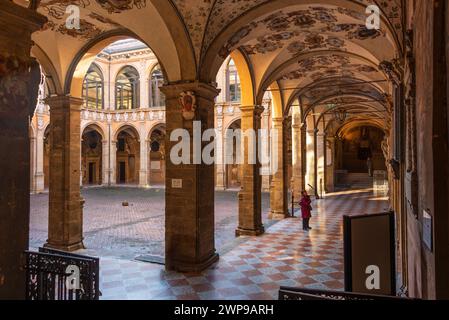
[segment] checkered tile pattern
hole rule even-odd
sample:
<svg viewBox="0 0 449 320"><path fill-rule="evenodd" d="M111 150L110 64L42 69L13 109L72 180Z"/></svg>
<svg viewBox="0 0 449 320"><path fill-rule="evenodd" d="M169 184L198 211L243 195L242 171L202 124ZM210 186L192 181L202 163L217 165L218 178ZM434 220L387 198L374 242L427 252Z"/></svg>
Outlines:
<svg viewBox="0 0 449 320"><path fill-rule="evenodd" d="M320 289L343 290L343 259L342 216L349 214L374 213L381 212L388 208L384 198L376 198L370 192L359 192L334 194L313 203L314 212L311 222L312 230L308 232L302 231L301 219L286 219L270 227L265 234L259 237L248 237L222 256L217 264L200 274L183 274L165 271L163 266L110 258L101 258L101 283L102 299L175 299L184 300L207 299L233 299L240 300L277 299L279 286L295 286Z"/></svg>

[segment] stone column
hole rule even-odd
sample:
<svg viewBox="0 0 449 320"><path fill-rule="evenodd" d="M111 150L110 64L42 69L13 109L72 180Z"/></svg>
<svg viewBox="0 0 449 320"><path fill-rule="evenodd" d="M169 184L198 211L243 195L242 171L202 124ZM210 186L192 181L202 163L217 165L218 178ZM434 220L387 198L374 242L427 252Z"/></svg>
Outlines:
<svg viewBox="0 0 449 320"><path fill-rule="evenodd" d="M110 156L109 165L110 163L109 168L108 175L110 180L110 185L115 185L117 182L117 175L116 171L117 163L116 156L117 158L117 141L113 139L110 141L110 145L109 158Z"/></svg>
<svg viewBox="0 0 449 320"><path fill-rule="evenodd" d="M69 251L77 250L83 248L83 200L80 193L80 159L81 155L80 134L80 115L82 99L75 98L68 96L56 96L47 98L46 102L50 105L50 174L49 197L49 218L48 239L46 245L48 247Z"/></svg>
<svg viewBox="0 0 449 320"><path fill-rule="evenodd" d="M139 187L148 187L148 149L149 141L143 136L141 137L140 146L140 160L139 181Z"/></svg>
<svg viewBox="0 0 449 320"><path fill-rule="evenodd" d="M0 170L1 174L0 193L0 299L25 299L25 272L23 268L23 252L28 249L29 244L30 196L30 155L29 122L33 114L36 104L40 79L40 72L38 64L30 56L30 50L32 45L31 34L42 26L45 22L45 18L33 11L20 6L10 1L0 1L0 145L3 151L0 156Z"/></svg>
<svg viewBox="0 0 449 320"><path fill-rule="evenodd" d="M140 109L150 108L149 107L149 82L148 75L144 74L146 73L146 68L142 68L139 70L141 75L145 76L141 78L139 87L140 89Z"/></svg>
<svg viewBox="0 0 449 320"><path fill-rule="evenodd" d="M319 131L316 127L313 133L313 173L312 178L315 198L319 199L319 181L318 174L319 176L318 167L318 138L318 133Z"/></svg>
<svg viewBox="0 0 449 320"><path fill-rule="evenodd" d="M35 182L36 162L35 163L36 155L36 143L37 139L36 137L32 135L32 130L30 129L29 137L30 141L30 192L32 193L36 193L35 188L36 183Z"/></svg>
<svg viewBox="0 0 449 320"><path fill-rule="evenodd" d="M108 185L109 181L109 174L108 176L109 168L109 141L105 139L106 140L102 140L102 185Z"/></svg>
<svg viewBox="0 0 449 320"><path fill-rule="evenodd" d="M270 166L268 165L262 165L263 174L262 175L262 192L269 192L270 190L270 180L271 182ZM262 126L261 124L262 129L268 130L267 131L268 136L270 136L270 113L271 105L267 103L264 107L264 111L262 115ZM266 146L267 149L266 152L269 156L270 152L270 144L269 142Z"/></svg>
<svg viewBox="0 0 449 320"><path fill-rule="evenodd" d="M39 193L45 191L44 172L44 134L45 134L43 130L38 128L37 131L37 135L35 153L36 160L35 167L36 167L34 179L34 192Z"/></svg>
<svg viewBox="0 0 449 320"><path fill-rule="evenodd" d="M320 197L324 194L325 178L325 134L321 132L317 132L316 137L316 181L317 189L316 187L317 192Z"/></svg>
<svg viewBox="0 0 449 320"><path fill-rule="evenodd" d="M218 255L215 250L214 227L214 163L207 164L202 161L200 156L205 146L211 142L201 142L201 135L207 129L214 128L214 100L220 91L214 87L205 83L195 82L194 83L176 84L163 86L161 89L166 96L166 128L167 132L166 147L166 225L165 229L166 251L165 261L166 269L184 272L197 272L205 269L218 260ZM189 104L182 105L180 99L182 94L187 95L195 95L196 101L191 109ZM188 161L178 164L174 154L179 155L178 150L184 156L188 156ZM179 129L183 129L184 138L176 137L177 141L170 141L172 133L180 133ZM185 142L183 149L179 150L180 140ZM198 133L194 136L194 127ZM186 140L191 140L188 144ZM194 157L195 153L198 157Z"/></svg>
<svg viewBox="0 0 449 320"><path fill-rule="evenodd" d="M82 146L84 141L82 137L82 135L80 135L80 148L79 161L79 165L80 167L79 172L80 186L81 188L84 184L83 183L84 174L86 174L86 178L87 176L88 167L83 167L82 150ZM50 153L50 160L51 158L51 151ZM51 159L50 161L50 167L51 165ZM50 122L51 124L51 119ZM88 185L88 180L87 183ZM87 166L87 163L86 164Z"/></svg>
<svg viewBox="0 0 449 320"><path fill-rule="evenodd" d="M225 133L223 133L223 120L224 118L221 105L216 108L216 128L222 133L221 140L221 144L217 144L216 149L217 154L221 161L217 161L216 166L216 179L215 188L218 190L225 190L227 186L226 185L226 165L224 160L225 158L225 150L226 144Z"/></svg>
<svg viewBox="0 0 449 320"><path fill-rule="evenodd" d="M302 151L303 147L302 140L303 142L302 132L303 134L302 125L299 118L299 121L293 117L292 132L292 179L293 195L295 199L299 200L301 196L301 191L304 190L304 178L302 160Z"/></svg>
<svg viewBox="0 0 449 320"><path fill-rule="evenodd" d="M287 193L288 187L286 179L286 168L285 163L286 151L285 130L283 118L272 118L272 130L277 130L277 141L272 141L276 144L272 146L273 153L272 154L272 160L276 165L273 167L278 168L272 174L272 180L270 188L270 204L271 210L269 214L269 219L283 219L288 215L287 198Z"/></svg>
<svg viewBox="0 0 449 320"><path fill-rule="evenodd" d="M241 189L239 193L239 224L236 233L237 236L244 235L259 235L264 233L264 227L262 223L261 208L261 177L260 170L261 166L257 156L258 152L258 130L261 124L261 115L263 111L263 107L259 106L241 106L241 122L242 132L244 133L248 130L255 130L255 139L251 141L242 137L242 158L243 162L240 166L242 174ZM254 152L255 164L249 163L250 149Z"/></svg>
<svg viewBox="0 0 449 320"><path fill-rule="evenodd" d="M306 182L305 188L310 194L314 194L314 190L309 186L316 187L315 180L315 151L314 153L315 145L315 130L312 128L310 131L307 127L306 136L306 148L305 152L306 156L306 179L305 184Z"/></svg>
<svg viewBox="0 0 449 320"><path fill-rule="evenodd" d="M326 191L331 192L333 192L335 187L335 137L333 136L329 136L331 137L327 137L326 146L326 174L325 172L326 178Z"/></svg>

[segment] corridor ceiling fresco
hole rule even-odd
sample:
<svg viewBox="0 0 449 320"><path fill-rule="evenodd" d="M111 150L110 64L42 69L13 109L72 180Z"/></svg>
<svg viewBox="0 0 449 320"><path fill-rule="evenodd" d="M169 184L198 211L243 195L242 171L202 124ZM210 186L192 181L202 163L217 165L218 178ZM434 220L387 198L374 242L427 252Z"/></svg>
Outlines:
<svg viewBox="0 0 449 320"><path fill-rule="evenodd" d="M220 63L234 50L240 50L246 58L254 78L254 87L259 101L265 92L273 83L281 90L284 103L290 102L298 92L313 100L312 93L320 94L327 89L312 90L314 83L328 79L346 79L376 83L370 89L392 95L386 76L378 66L383 61L392 61L400 57L403 31L401 0L317 0L91 0L35 0L38 12L48 17L48 21L43 30L33 35L36 45L52 63L61 83L65 82L73 60L88 43L93 43L107 32L112 33L117 30L128 30L152 48L158 57L169 81L179 81L186 73L185 68L193 69L189 77L202 78L206 81L212 81L213 76L204 76L206 68L213 75L218 69ZM381 10L381 30L368 30L365 26L367 16L365 7L376 3ZM66 29L65 24L67 5L77 5L81 11L81 29ZM13 0L27 6L28 0ZM185 61L191 61L190 66L185 67Z"/></svg>

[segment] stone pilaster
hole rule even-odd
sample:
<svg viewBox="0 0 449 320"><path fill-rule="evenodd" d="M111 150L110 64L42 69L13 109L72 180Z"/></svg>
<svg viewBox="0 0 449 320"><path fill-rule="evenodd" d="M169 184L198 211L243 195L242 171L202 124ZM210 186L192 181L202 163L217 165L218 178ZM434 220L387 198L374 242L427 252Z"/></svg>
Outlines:
<svg viewBox="0 0 449 320"><path fill-rule="evenodd" d="M336 146L335 139L337 139L333 136L329 136L327 137L326 148L326 191L329 192L333 192L335 188L335 144Z"/></svg>
<svg viewBox="0 0 449 320"><path fill-rule="evenodd" d="M304 190L304 178L302 160L303 138L302 136L303 132L301 123L295 122L292 125L292 171L292 190L294 198L300 200L302 190Z"/></svg>
<svg viewBox="0 0 449 320"><path fill-rule="evenodd" d="M108 157L109 151L109 141L107 140L103 140L102 143L102 173L101 171L102 178L101 183L102 181L102 185L108 185L108 181L109 161L109 155Z"/></svg>
<svg viewBox="0 0 449 320"><path fill-rule="evenodd" d="M37 133L36 146L35 153L36 161L35 165L36 167L34 179L34 192L38 193L45 191L44 162L44 132L42 129L38 129Z"/></svg>
<svg viewBox="0 0 449 320"><path fill-rule="evenodd" d="M262 175L262 192L270 192L271 175L270 172L270 165L262 165L263 174ZM267 131L268 136L270 136L270 125L271 105L267 104L263 106L265 109L262 115L262 129L268 130ZM270 154L270 143L267 143L266 146L267 150L266 151L267 154Z"/></svg>
<svg viewBox="0 0 449 320"><path fill-rule="evenodd" d="M198 124L192 121L200 121L199 131L201 135L207 129L214 128L214 100L220 91L214 87L203 83L195 82L194 83L176 84L163 86L161 89L166 96L166 128L167 132L166 145L166 225L165 229L166 251L166 269L184 272L197 272L205 269L218 260L218 255L215 250L214 227L214 164L206 164L200 159L194 159L195 150L202 151L210 142L202 142L200 137L193 135L194 129ZM189 150L181 150L182 155L187 151L189 158L188 163L176 164L171 154L173 148L179 145L179 140L169 141L174 130L184 129L184 133L190 138ZM180 99L181 94L194 94L196 99L194 106L193 119L188 118L193 113L184 112Z"/></svg>
<svg viewBox="0 0 449 320"><path fill-rule="evenodd" d="M315 138L315 129L309 130L307 127L306 134L306 148L305 152L306 156L306 175L305 188L309 194L314 194L314 190L309 186L316 187L315 162L315 147L316 143Z"/></svg>
<svg viewBox="0 0 449 320"><path fill-rule="evenodd" d="M269 214L269 219L283 219L288 215L287 198L287 193L288 187L286 179L286 168L285 163L286 151L285 126L284 128L283 118L272 118L272 130L277 130L277 141L273 141L274 145L272 147L272 160L275 164L276 170L272 174L272 179L270 189L270 204L271 210ZM278 150L274 150L275 147Z"/></svg>
<svg viewBox="0 0 449 320"><path fill-rule="evenodd" d="M316 181L317 189L316 187L317 192L320 197L324 194L325 180L325 141L326 137L324 133L320 132L319 131L316 135L316 167L317 183Z"/></svg>
<svg viewBox="0 0 449 320"><path fill-rule="evenodd" d="M45 18L33 11L20 6L10 1L0 1L0 145L4 151L0 156L0 170L1 174L0 193L0 299L25 299L25 272L23 268L23 252L28 249L29 244L30 190L30 155L29 122L33 114L36 104L40 79L40 71L38 65L30 56L30 50L32 45L31 34L42 26L45 22Z"/></svg>
<svg viewBox="0 0 449 320"><path fill-rule="evenodd" d="M242 174L241 190L239 193L239 224L236 233L237 236L244 235L259 235L264 233L264 228L262 223L261 208L261 177L260 170L261 166L257 156L258 152L258 130L261 124L261 114L264 108L260 106L241 106L241 122L242 132L249 130L255 130L255 141L251 141L242 137L242 156L243 164L240 165ZM252 164L248 161L250 157L250 149L254 151L255 164Z"/></svg>
<svg viewBox="0 0 449 320"><path fill-rule="evenodd" d="M50 106L50 165L49 204L49 220L48 239L46 245L48 247L69 251L77 250L83 248L83 200L80 193L80 159L81 155L80 134L80 115L82 99L75 98L68 96L55 96L47 99L46 101Z"/></svg>
<svg viewBox="0 0 449 320"><path fill-rule="evenodd" d="M221 143L217 143L216 150L217 154L221 161L217 161L216 166L216 179L215 186L216 190L225 190L227 186L226 181L226 165L224 160L225 158L225 152L226 140L224 131L223 126L223 121L224 119L222 107L221 106L216 108L216 123L215 127L222 133L221 139Z"/></svg>
<svg viewBox="0 0 449 320"><path fill-rule="evenodd" d="M313 174L312 178L315 198L319 199L320 198L319 193L320 186L319 185L319 167L318 162L319 164L318 153L318 139L319 141L318 134L319 131L316 127L313 132Z"/></svg>
<svg viewBox="0 0 449 320"><path fill-rule="evenodd" d="M112 139L110 142L110 147L109 156L110 158L108 175L109 179L109 185L115 185L117 182L117 140Z"/></svg>
<svg viewBox="0 0 449 320"><path fill-rule="evenodd" d="M139 187L146 187L149 185L148 180L148 151L149 141L143 137L142 136L140 143L140 160L139 181Z"/></svg>

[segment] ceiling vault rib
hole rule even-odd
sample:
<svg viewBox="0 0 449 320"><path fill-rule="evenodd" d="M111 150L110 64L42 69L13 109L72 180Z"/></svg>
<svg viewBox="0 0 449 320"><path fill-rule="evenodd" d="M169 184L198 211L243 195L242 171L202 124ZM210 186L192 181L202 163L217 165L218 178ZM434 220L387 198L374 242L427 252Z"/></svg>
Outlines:
<svg viewBox="0 0 449 320"><path fill-rule="evenodd" d="M201 48L199 53L200 55L198 58L199 63L198 64L198 68L202 65L203 55L205 49L204 44L207 32L208 27L210 22L211 16L213 12L218 0L213 0L213 5L212 3L211 9L208 15L207 19L203 33L201 44ZM200 74L200 72L198 69L198 74Z"/></svg>

